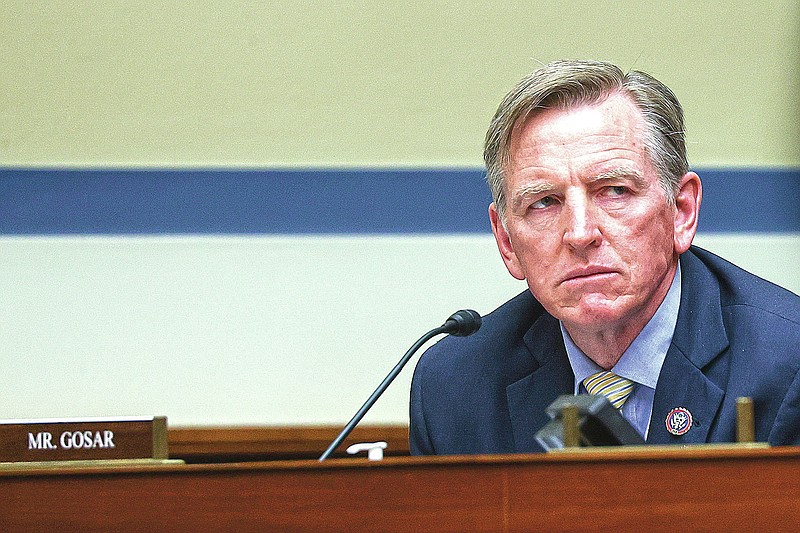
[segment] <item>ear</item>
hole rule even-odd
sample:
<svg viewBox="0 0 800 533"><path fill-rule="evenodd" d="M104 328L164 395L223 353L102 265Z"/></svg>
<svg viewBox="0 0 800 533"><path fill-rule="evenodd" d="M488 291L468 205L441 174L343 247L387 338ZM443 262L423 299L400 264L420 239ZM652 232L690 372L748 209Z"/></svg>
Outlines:
<svg viewBox="0 0 800 533"><path fill-rule="evenodd" d="M491 203L489 207L489 216L493 233L499 250L506 267L511 275L518 280L524 280L526 276L514 250L507 230L500 216L494 203Z"/></svg>
<svg viewBox="0 0 800 533"><path fill-rule="evenodd" d="M679 186L675 201L674 246L675 252L680 254L688 250L696 233L700 207L702 199L702 186L699 176L693 172L689 172L682 177Z"/></svg>

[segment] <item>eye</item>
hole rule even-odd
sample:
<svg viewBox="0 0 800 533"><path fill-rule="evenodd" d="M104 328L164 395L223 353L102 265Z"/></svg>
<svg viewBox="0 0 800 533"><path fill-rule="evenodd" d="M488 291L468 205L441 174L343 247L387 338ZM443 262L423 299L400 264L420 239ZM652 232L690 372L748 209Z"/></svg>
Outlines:
<svg viewBox="0 0 800 533"><path fill-rule="evenodd" d="M623 186L611 186L607 188L607 194L612 197L621 197L625 195L628 191L627 187Z"/></svg>
<svg viewBox="0 0 800 533"><path fill-rule="evenodd" d="M543 209L551 206L556 204L557 202L555 198L551 196L546 196L542 198L531 204L531 209Z"/></svg>

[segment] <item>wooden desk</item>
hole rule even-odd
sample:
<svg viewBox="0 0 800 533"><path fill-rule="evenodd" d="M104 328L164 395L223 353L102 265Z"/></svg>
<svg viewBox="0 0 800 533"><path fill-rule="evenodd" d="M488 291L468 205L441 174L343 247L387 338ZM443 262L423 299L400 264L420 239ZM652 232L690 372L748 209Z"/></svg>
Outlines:
<svg viewBox="0 0 800 533"><path fill-rule="evenodd" d="M410 458L389 458L373 463L360 459L258 463L139 466L82 469L66 468L53 471L0 470L0 531L402 531L418 533L425 531L676 531L714 530L721 531L789 531L800 526L800 448L727 450L708 449L578 452L540 455Z"/></svg>
<svg viewBox="0 0 800 533"><path fill-rule="evenodd" d="M172 427L168 428L169 458L181 459L189 463L203 463L317 459L342 430L342 426L322 426L198 427ZM387 441L386 455L409 456L408 425L365 425L356 427L350 435L338 448L334 457L348 457L345 451L348 445L360 442Z"/></svg>

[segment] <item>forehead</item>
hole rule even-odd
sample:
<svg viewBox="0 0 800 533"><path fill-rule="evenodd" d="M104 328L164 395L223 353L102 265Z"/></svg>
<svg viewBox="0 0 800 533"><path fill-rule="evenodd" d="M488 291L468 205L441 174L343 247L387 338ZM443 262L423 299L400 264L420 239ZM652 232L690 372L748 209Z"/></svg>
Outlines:
<svg viewBox="0 0 800 533"><path fill-rule="evenodd" d="M564 108L554 108L542 110L515 125L510 142L510 173L522 165L529 164L533 158L543 159L554 158L563 162L584 158L591 160L605 156L619 156L637 158L644 155L644 139L646 124L643 115L630 98L621 94L615 94L597 103L585 104Z"/></svg>

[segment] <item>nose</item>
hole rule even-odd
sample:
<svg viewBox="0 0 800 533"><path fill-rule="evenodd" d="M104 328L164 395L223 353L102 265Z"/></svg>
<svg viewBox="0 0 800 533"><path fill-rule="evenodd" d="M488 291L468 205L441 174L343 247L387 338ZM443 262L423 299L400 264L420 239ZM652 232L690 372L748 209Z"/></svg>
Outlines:
<svg viewBox="0 0 800 533"><path fill-rule="evenodd" d="M564 231L563 236L563 242L568 246L575 250L581 250L588 247L597 246L601 243L602 237L602 233L598 225L597 214L594 208L586 198L582 197L580 198L573 198L566 202L561 213Z"/></svg>

